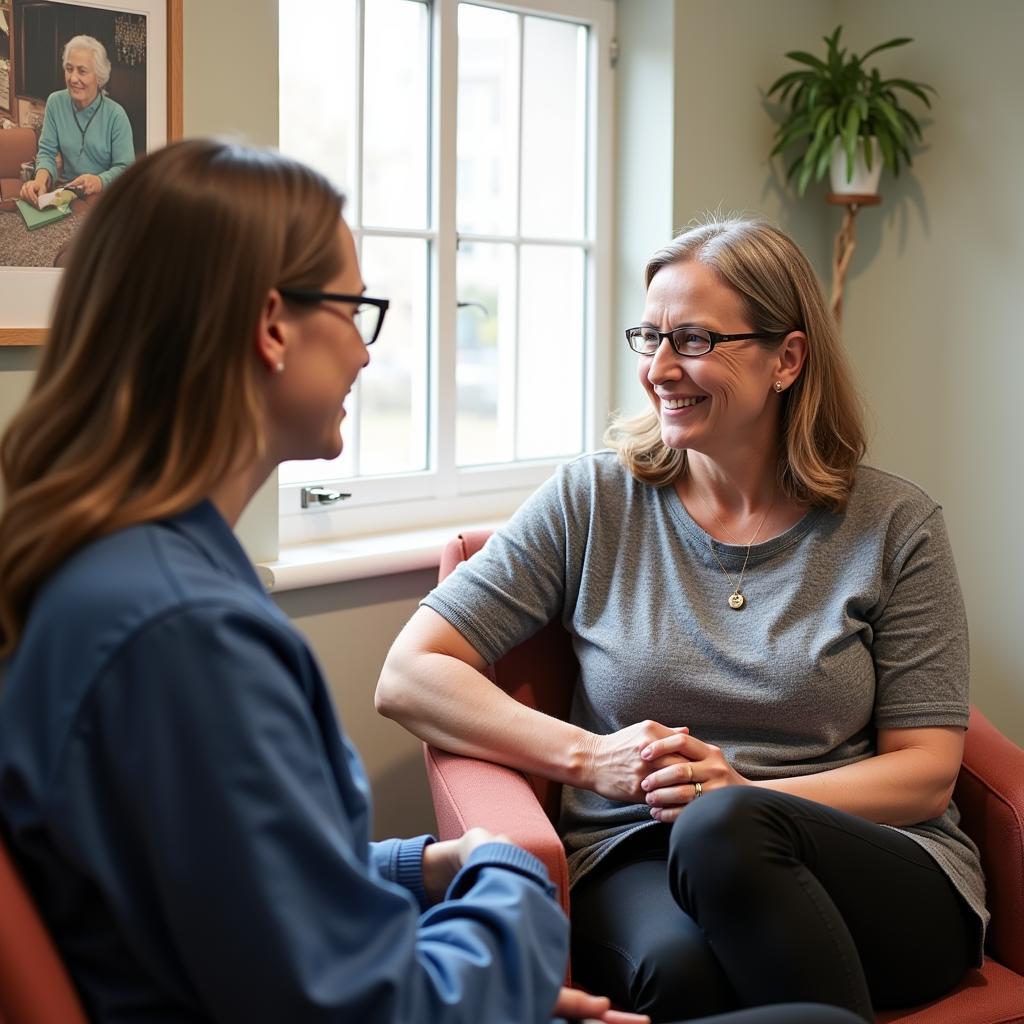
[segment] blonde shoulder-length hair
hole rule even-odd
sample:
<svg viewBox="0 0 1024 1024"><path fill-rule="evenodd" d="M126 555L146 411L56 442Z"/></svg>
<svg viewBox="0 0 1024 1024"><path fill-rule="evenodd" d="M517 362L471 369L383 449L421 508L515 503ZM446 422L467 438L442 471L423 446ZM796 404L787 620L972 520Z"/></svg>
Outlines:
<svg viewBox="0 0 1024 1024"><path fill-rule="evenodd" d="M807 335L807 356L799 377L782 396L778 482L784 494L798 501L839 511L844 508L866 446L862 407L834 321L813 270L803 252L787 235L762 220L728 219L707 223L684 232L651 257L644 272L645 288L663 266L693 260L712 269L740 298L752 331L783 335L798 328ZM658 487L673 483L686 469L686 450L672 449L663 443L657 414L652 410L641 415L614 419L604 437L636 479ZM780 345L779 339L759 342L768 347Z"/></svg>
<svg viewBox="0 0 1024 1024"><path fill-rule="evenodd" d="M323 176L280 154L213 140L189 140L161 149L131 166L103 195L76 238L31 393L0 442L0 464L6 504L0 522L0 655L10 655L19 639L33 598L50 573L81 546L123 527L176 515L205 498L225 474L265 451L263 390L253 340L262 309L271 288L319 289L342 268L338 234L343 197Z"/></svg>

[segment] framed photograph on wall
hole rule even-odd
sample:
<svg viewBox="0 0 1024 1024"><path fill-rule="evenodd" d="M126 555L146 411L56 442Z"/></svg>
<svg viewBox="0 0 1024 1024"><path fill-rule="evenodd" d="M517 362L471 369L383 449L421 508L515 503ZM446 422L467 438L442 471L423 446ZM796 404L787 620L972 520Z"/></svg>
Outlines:
<svg viewBox="0 0 1024 1024"><path fill-rule="evenodd" d="M182 135L182 0L0 0L0 345L34 345L42 343L50 311L74 235L87 221L104 190L136 159Z"/></svg>

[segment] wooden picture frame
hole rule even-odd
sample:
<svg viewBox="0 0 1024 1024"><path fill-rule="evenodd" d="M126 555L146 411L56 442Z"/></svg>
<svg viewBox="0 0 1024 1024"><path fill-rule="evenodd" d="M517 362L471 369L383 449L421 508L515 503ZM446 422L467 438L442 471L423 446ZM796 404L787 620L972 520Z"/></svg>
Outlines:
<svg viewBox="0 0 1024 1024"><path fill-rule="evenodd" d="M147 16L146 54L148 63L146 93L146 114L149 125L146 148L152 149L183 136L183 103L182 80L183 50L183 0L54 0L68 5L88 7L128 14L142 14ZM4 267L0 268L0 346L35 346L43 343L46 331L46 322L62 271L48 267ZM164 108L166 112L166 124L157 116ZM151 54L159 54L159 59L150 59Z"/></svg>

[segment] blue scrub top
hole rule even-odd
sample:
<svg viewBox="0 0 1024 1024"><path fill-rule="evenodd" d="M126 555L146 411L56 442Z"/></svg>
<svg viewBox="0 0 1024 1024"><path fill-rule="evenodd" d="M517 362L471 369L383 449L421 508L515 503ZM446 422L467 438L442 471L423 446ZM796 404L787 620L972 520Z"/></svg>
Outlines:
<svg viewBox="0 0 1024 1024"><path fill-rule="evenodd" d="M237 540L214 506L207 501L175 518L127 529L89 545L66 561L41 589L6 673L0 703L0 825L75 981L91 1020L105 1022L266 1021L281 1022L546 1022L563 977L568 950L567 927L541 863L517 846L491 843L476 849L442 903L426 909L420 869L425 837L371 844L368 782L357 755L339 728L321 672L306 643L265 593Z"/></svg>

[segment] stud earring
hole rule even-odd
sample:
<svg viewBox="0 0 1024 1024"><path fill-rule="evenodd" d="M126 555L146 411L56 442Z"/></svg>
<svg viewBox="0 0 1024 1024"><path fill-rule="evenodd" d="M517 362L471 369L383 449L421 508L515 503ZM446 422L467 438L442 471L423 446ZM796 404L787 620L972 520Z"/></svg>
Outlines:
<svg viewBox="0 0 1024 1024"><path fill-rule="evenodd" d="M774 385L774 390L775 388L776 393L781 393L784 386L782 380L777 380ZM281 368L283 369L283 365Z"/></svg>
<svg viewBox="0 0 1024 1024"><path fill-rule="evenodd" d="M283 373L285 366L283 361L279 361L274 368L274 372L278 374Z"/></svg>

